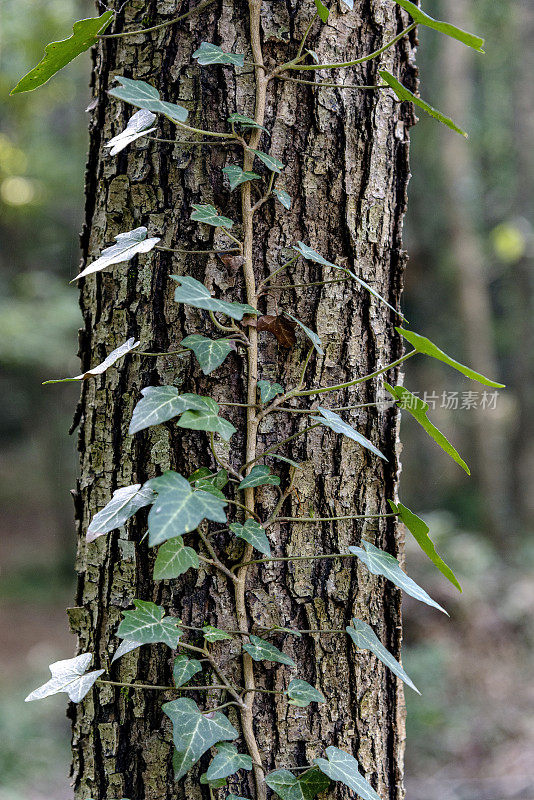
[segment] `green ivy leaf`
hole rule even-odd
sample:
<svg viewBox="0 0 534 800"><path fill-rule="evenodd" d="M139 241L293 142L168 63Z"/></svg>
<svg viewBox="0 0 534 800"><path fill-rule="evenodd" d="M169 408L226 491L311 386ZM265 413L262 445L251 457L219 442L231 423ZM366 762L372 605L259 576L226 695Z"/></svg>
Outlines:
<svg viewBox="0 0 534 800"><path fill-rule="evenodd" d="M384 382L384 387L392 395L399 406L413 416L424 429L451 458L469 475L471 474L468 466L456 450L443 434L431 423L427 416L429 405L417 397L401 386L392 387L388 384Z"/></svg>
<svg viewBox="0 0 534 800"><path fill-rule="evenodd" d="M402 570L396 558L368 542L363 542L363 547L349 546L349 551L357 556L372 574L383 576L392 582L406 593L418 600L447 614L445 610L436 602L416 583Z"/></svg>
<svg viewBox="0 0 534 800"><path fill-rule="evenodd" d="M239 753L234 745L220 742L217 746L217 754L213 759L206 773L207 780L211 782L224 779L234 774L239 770L244 769L248 771L252 770L252 760L249 754Z"/></svg>
<svg viewBox="0 0 534 800"><path fill-rule="evenodd" d="M298 679L294 679L290 681L286 694L288 695L290 704L300 707L306 707L312 702L325 703L326 699L321 692L304 680Z"/></svg>
<svg viewBox="0 0 534 800"><path fill-rule="evenodd" d="M226 339L213 340L198 334L191 334L181 341L182 346L193 351L204 374L208 375L221 365L234 347Z"/></svg>
<svg viewBox="0 0 534 800"><path fill-rule="evenodd" d="M288 464L297 469L303 470L302 466L293 460L287 457L278 454L270 453L269 456L271 458L282 461Z"/></svg>
<svg viewBox="0 0 534 800"><path fill-rule="evenodd" d="M333 267L339 269L336 264L327 260L316 251L304 243L300 241L291 248L294 250L306 259L325 266Z"/></svg>
<svg viewBox="0 0 534 800"><path fill-rule="evenodd" d="M215 207L210 204L193 204L192 207L194 210L190 217L191 220L217 227L229 229L233 228L233 221L227 217L220 215Z"/></svg>
<svg viewBox="0 0 534 800"><path fill-rule="evenodd" d="M82 270L71 282L93 273L98 272L112 265L129 261L136 255L148 252L154 248L156 244L160 241L160 237L147 238L147 227L141 226L133 230L119 234L115 238L116 244L104 249L101 256Z"/></svg>
<svg viewBox="0 0 534 800"><path fill-rule="evenodd" d="M432 541L429 536L429 529L425 522L405 506L401 503L396 504L391 500L387 500L393 512L398 514L401 520L412 534L423 551L445 577L461 592L461 587L453 572L438 554Z"/></svg>
<svg viewBox="0 0 534 800"><path fill-rule="evenodd" d="M322 345L320 337L297 318L288 312L284 310L284 314L294 322L304 331L305 335L309 338L313 345L315 349L320 355L324 355L324 350L322 349Z"/></svg>
<svg viewBox="0 0 534 800"><path fill-rule="evenodd" d="M274 485L278 486L280 483L280 479L278 476L272 475L269 466L254 466L250 472L241 482L238 487L238 489L242 489L256 487L264 485Z"/></svg>
<svg viewBox="0 0 534 800"><path fill-rule="evenodd" d="M238 113L234 112L228 117L228 121L232 124L238 124L245 129L253 128L262 130L269 133L267 129L259 124L252 118L248 116Z"/></svg>
<svg viewBox="0 0 534 800"><path fill-rule="evenodd" d="M197 659L190 659L184 655L178 655L174 661L173 674L173 679L177 689L189 682L190 679L197 673L202 671L202 665Z"/></svg>
<svg viewBox="0 0 534 800"><path fill-rule="evenodd" d="M213 781L209 781L207 777L207 773L205 773L200 776L200 783L203 785L209 785L213 789L226 787L227 783L226 779L221 779Z"/></svg>
<svg viewBox="0 0 534 800"><path fill-rule="evenodd" d="M261 176L256 173L248 171L243 171L238 165L230 165L222 169L222 171L228 178L231 191L237 188L241 184L257 179L261 179Z"/></svg>
<svg viewBox="0 0 534 800"><path fill-rule="evenodd" d="M195 279L188 276L181 276L171 275L171 278L176 281L179 285L175 291L174 300L180 302L209 311L220 312L240 322L245 314L252 315L257 315L258 311L248 304L237 303L225 301L214 298L206 287L201 283Z"/></svg>
<svg viewBox="0 0 534 800"><path fill-rule="evenodd" d="M262 403L267 403L273 399L279 394L283 394L285 390L283 386L278 383L271 383L268 381L260 380L256 383L260 392L260 399Z"/></svg>
<svg viewBox="0 0 534 800"><path fill-rule="evenodd" d="M420 693L400 664L386 648L382 644L370 626L366 623L357 619L353 619L352 624L346 627L347 632L357 648L364 650L369 650L398 677L415 691L419 694Z"/></svg>
<svg viewBox="0 0 534 800"><path fill-rule="evenodd" d="M244 524L237 523L233 523L229 525L230 530L238 537L244 540L250 544L260 552L267 556L271 556L271 550L269 541L264 528L257 522L250 517Z"/></svg>
<svg viewBox="0 0 534 800"><path fill-rule="evenodd" d="M128 639L124 639L120 644L114 654L112 658L111 663L113 663L123 656L132 651L138 648L143 645L143 642Z"/></svg>
<svg viewBox="0 0 534 800"><path fill-rule="evenodd" d="M148 520L149 530L149 545L153 546L196 529L204 518L221 523L226 522L226 514L224 510L226 502L205 491L193 489L190 484L184 477L173 471L169 471L159 478L152 479L145 484L158 491L158 496L151 509Z"/></svg>
<svg viewBox="0 0 534 800"><path fill-rule="evenodd" d="M338 414L330 410L318 406L318 410L321 416L312 416L311 420L318 422L334 431L335 432L346 436L372 452L384 460L388 460L370 441L342 419Z"/></svg>
<svg viewBox="0 0 534 800"><path fill-rule="evenodd" d="M229 794L226 799L227 800L249 800L246 798L244 798L240 796L238 796L234 794Z"/></svg>
<svg viewBox="0 0 534 800"><path fill-rule="evenodd" d="M225 65L230 65L242 67L244 64L244 54L225 53L220 46L206 42L202 42L199 48L194 52L192 57L196 59L200 65L210 65L214 64Z"/></svg>
<svg viewBox="0 0 534 800"><path fill-rule="evenodd" d="M318 15L323 23L327 23L329 16L329 11L327 7L319 0L314 0Z"/></svg>
<svg viewBox="0 0 534 800"><path fill-rule="evenodd" d="M250 642L244 644L243 649L251 656L254 661L270 661L279 663L294 667L295 663L291 658L283 653L274 644L254 635L250 635Z"/></svg>
<svg viewBox="0 0 534 800"><path fill-rule="evenodd" d="M129 433L134 434L144 429L169 420L189 410L201 411L210 409L206 402L211 398L204 398L195 394L181 394L177 388L170 385L156 387L147 387L141 390L142 398L135 406L129 428Z"/></svg>
<svg viewBox="0 0 534 800"><path fill-rule="evenodd" d="M379 70L380 77L391 87L398 98L402 101L411 102L442 123L454 131L467 138L467 133L456 125L452 120L420 98L415 95L394 77L391 73L386 70Z"/></svg>
<svg viewBox="0 0 534 800"><path fill-rule="evenodd" d="M140 345L140 341L136 341L134 337L130 337L126 342L115 349L107 356L105 360L95 367L77 376L69 378L57 379L44 381L43 385L84 380L94 376L102 374L118 360L135 349Z"/></svg>
<svg viewBox="0 0 534 800"><path fill-rule="evenodd" d="M210 625L205 625L202 629L204 634L204 638L209 642L215 642L225 640L232 640L233 636L225 631Z"/></svg>
<svg viewBox="0 0 534 800"><path fill-rule="evenodd" d="M202 470L198 470L189 478L189 482L194 484L196 488L207 490L208 487L222 493L221 491L228 483L228 474L227 470L220 470L213 475L208 468L203 468ZM198 477L194 477L198 474Z"/></svg>
<svg viewBox="0 0 534 800"><path fill-rule="evenodd" d="M25 702L41 699L62 692L66 692L72 702L78 703L86 696L96 681L105 671L104 669L96 670L89 673L85 672L93 659L92 653L84 653L71 659L55 662L49 666L52 677L48 682L33 691L25 698Z"/></svg>
<svg viewBox="0 0 534 800"><path fill-rule="evenodd" d="M498 383L489 379L477 372L455 360L450 357L427 338L412 331L397 327L396 331L414 347L418 352L439 360L458 371L467 377L484 385L496 388L505 388L504 384Z"/></svg>
<svg viewBox="0 0 534 800"><path fill-rule="evenodd" d="M187 698L182 698L165 704L161 707L165 714L171 719L173 726L173 738L177 752L174 759L175 773L175 779L180 780L189 770L211 747L220 742L237 739L240 734L222 713L216 712L208 717L202 714L194 701Z"/></svg>
<svg viewBox="0 0 534 800"><path fill-rule="evenodd" d="M98 34L102 33L108 26L113 16L113 10L108 10L99 17L85 19L75 22L73 26L73 33L69 38L46 45L44 57L34 68L23 77L11 91L11 95L24 92L31 91L46 83L49 79L72 60L98 42Z"/></svg>
<svg viewBox="0 0 534 800"><path fill-rule="evenodd" d="M283 769L276 770L270 773L265 777L265 781L269 787L283 800L312 800L318 794L325 791L329 787L330 780L317 769L311 768L297 778L290 771Z"/></svg>
<svg viewBox="0 0 534 800"><path fill-rule="evenodd" d="M225 441L229 441L232 435L236 432L236 428L229 421L218 416L219 410L218 404L210 398L205 398L205 407L201 410L185 411L177 422L178 427L187 429L218 433Z"/></svg>
<svg viewBox="0 0 534 800"><path fill-rule="evenodd" d="M290 210L292 201L291 197L287 191L283 189L278 189L274 188L273 193L282 205L288 210Z"/></svg>
<svg viewBox="0 0 534 800"><path fill-rule="evenodd" d="M103 147L110 148L110 155L115 156L129 145L138 139L145 136L149 133L155 131L157 127L152 127L153 123L156 119L156 115L146 109L141 109L133 114L127 124L126 128L107 142Z"/></svg>
<svg viewBox="0 0 534 800"><path fill-rule="evenodd" d="M457 40L479 52L484 53L483 47L484 43L484 39L473 34L467 32L449 23L436 20L427 14L413 3L408 0L396 0L397 4L407 11L412 17L415 22L436 30Z"/></svg>
<svg viewBox="0 0 534 800"><path fill-rule="evenodd" d="M140 108L145 109L157 114L162 114L174 122L183 123L187 120L188 112L185 108L179 105L161 100L160 95L157 89L144 81L130 79L123 76L116 76L116 80L122 85L108 91L109 95Z"/></svg>
<svg viewBox="0 0 534 800"><path fill-rule="evenodd" d="M114 492L112 498L101 511L94 516L88 528L86 536L88 542L93 542L96 538L120 527L140 509L154 502L156 495L151 489L140 484L136 484L118 489Z"/></svg>
<svg viewBox="0 0 534 800"><path fill-rule="evenodd" d="M258 150L250 149L250 151L262 161L269 170L278 174L284 169L285 165L279 160L273 156Z"/></svg>
<svg viewBox="0 0 534 800"><path fill-rule="evenodd" d="M382 800L379 796L359 771L359 763L354 757L334 746L331 746L326 749L326 753L328 760L321 758L317 758L315 762L321 771L331 779L345 784L364 800Z"/></svg>
<svg viewBox="0 0 534 800"><path fill-rule="evenodd" d="M191 568L199 569L199 561L197 553L190 547L185 546L181 536L177 536L165 542L160 546L155 563L153 576L155 580L168 579L173 579L185 573Z"/></svg>
<svg viewBox="0 0 534 800"><path fill-rule="evenodd" d="M182 632L177 625L177 619L164 616L164 609L151 602L134 599L135 610L123 610L123 619L119 626L117 633L118 638L133 640L142 644L155 643L165 643L172 649L176 648Z"/></svg>

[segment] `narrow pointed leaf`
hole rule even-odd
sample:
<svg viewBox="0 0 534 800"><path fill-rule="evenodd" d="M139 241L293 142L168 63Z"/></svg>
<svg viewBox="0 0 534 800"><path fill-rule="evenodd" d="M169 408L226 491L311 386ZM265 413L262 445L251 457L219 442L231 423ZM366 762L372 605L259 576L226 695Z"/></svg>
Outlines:
<svg viewBox="0 0 534 800"><path fill-rule="evenodd" d="M274 485L278 486L280 483L280 477L271 474L271 469L267 466L256 466L251 469L249 474L242 480L238 487L240 489L256 487L263 485Z"/></svg>
<svg viewBox="0 0 534 800"><path fill-rule="evenodd" d="M417 397L401 386L392 387L388 384L384 382L384 387L394 398L401 408L410 413L423 428L452 459L469 475L471 474L468 466L456 450L443 434L429 421L427 414L429 405Z"/></svg>
<svg viewBox="0 0 534 800"><path fill-rule="evenodd" d="M352 624L346 627L347 632L357 648L364 650L369 650L398 677L415 691L419 694L420 693L398 661L393 656L382 644L370 626L366 623L357 619L353 619Z"/></svg>
<svg viewBox="0 0 534 800"><path fill-rule="evenodd" d="M176 656L173 669L173 679L176 686L178 688L186 684L196 674L202 671L202 665L197 659L190 659L184 655Z"/></svg>
<svg viewBox="0 0 534 800"><path fill-rule="evenodd" d="M323 4L321 0L314 0L318 15L323 23L327 23L329 16L329 11L327 7Z"/></svg>
<svg viewBox="0 0 534 800"><path fill-rule="evenodd" d="M179 284L174 295L174 301L184 303L199 308L210 311L222 313L241 322L245 314L252 315L257 315L258 311L248 304L237 303L221 300L214 298L206 287L201 283L195 279L188 276L177 276L173 275L170 277Z"/></svg>
<svg viewBox="0 0 534 800"><path fill-rule="evenodd" d="M160 95L157 89L144 81L130 79L123 76L116 76L116 80L121 84L119 87L109 90L108 94L116 98L133 105L139 108L148 110L154 113L163 115L175 122L183 123L187 120L188 112L185 108L179 105L161 100Z"/></svg>
<svg viewBox="0 0 534 800"><path fill-rule="evenodd" d="M30 693L25 699L26 702L41 699L62 692L66 692L72 702L78 703L86 696L96 681L106 671L102 669L86 673L93 657L91 653L84 653L71 659L55 662L49 666L52 677L48 682Z"/></svg>
<svg viewBox="0 0 534 800"><path fill-rule="evenodd" d="M452 120L436 109L414 94L395 78L391 73L386 70L379 70L380 77L391 87L398 98L402 101L411 102L448 127L459 134L467 138L467 133L457 126Z"/></svg>
<svg viewBox="0 0 534 800"><path fill-rule="evenodd" d="M306 681L299 679L294 679L290 681L286 694L289 698L290 704L300 707L306 707L312 702L325 703L326 699L322 693Z"/></svg>
<svg viewBox="0 0 534 800"><path fill-rule="evenodd" d="M461 29L449 23L436 20L427 14L410 0L396 0L397 4L407 11L412 17L415 22L436 30L457 40L479 52L484 53L483 47L484 43L484 39Z"/></svg>
<svg viewBox="0 0 534 800"><path fill-rule="evenodd" d="M141 390L142 398L135 406L129 428L129 433L134 434L146 428L169 420L189 410L208 410L206 399L196 394L183 394L174 386L167 385L158 387L147 387Z"/></svg>
<svg viewBox="0 0 534 800"><path fill-rule="evenodd" d="M282 461L297 469L303 470L302 466L293 460L285 456L273 453L270 453L269 456L271 458Z"/></svg>
<svg viewBox="0 0 534 800"><path fill-rule="evenodd" d="M244 769L248 771L252 770L252 760L250 755L238 752L236 747L232 744L220 742L217 746L217 754L213 759L207 771L206 776L208 781L212 781L221 780L229 776L234 774L239 770Z"/></svg>
<svg viewBox="0 0 534 800"><path fill-rule="evenodd" d="M251 635L250 642L244 644L243 649L256 661L271 661L295 667L295 663L291 658L283 653L273 644L257 636Z"/></svg>
<svg viewBox="0 0 534 800"><path fill-rule="evenodd" d="M256 173L249 171L243 171L238 165L230 165L222 169L222 171L228 178L231 191L237 188L241 184L257 179L261 179L261 176Z"/></svg>
<svg viewBox="0 0 534 800"><path fill-rule="evenodd" d="M209 204L193 204L192 206L194 210L190 217L191 220L217 227L229 229L233 228L233 221L227 217L220 215L215 207Z"/></svg>
<svg viewBox="0 0 534 800"><path fill-rule="evenodd" d="M267 403L271 401L275 397L279 394L283 394L285 390L283 386L278 383L270 383L269 381L261 380L257 384L258 388L260 392L260 399L262 403Z"/></svg>
<svg viewBox="0 0 534 800"><path fill-rule="evenodd" d="M194 52L192 57L196 59L201 66L214 64L240 66L244 66L244 55L224 52L220 46L206 42L202 42L199 48Z"/></svg>
<svg viewBox="0 0 534 800"><path fill-rule="evenodd" d="M363 542L363 547L349 546L349 551L357 556L372 574L383 576L392 582L406 593L418 600L447 614L445 610L436 602L414 581L402 570L396 558L368 542Z"/></svg>
<svg viewBox="0 0 534 800"><path fill-rule="evenodd" d="M338 268L336 264L327 260L316 251L304 243L300 241L292 249L294 250L306 259L322 265Z"/></svg>
<svg viewBox="0 0 534 800"><path fill-rule="evenodd" d="M364 436L347 423L336 413L330 410L319 407L318 410L321 416L311 416L312 420L318 422L336 432L346 436L372 452L387 462L386 457Z"/></svg>
<svg viewBox="0 0 534 800"><path fill-rule="evenodd" d="M250 149L250 151L262 161L269 170L278 174L284 169L285 165L278 159L273 156L258 150Z"/></svg>
<svg viewBox="0 0 534 800"><path fill-rule="evenodd" d="M269 541L264 528L257 522L249 517L244 524L236 523L229 524L230 530L238 537L246 541L260 552L267 556L271 556L271 550Z"/></svg>
<svg viewBox="0 0 534 800"><path fill-rule="evenodd" d="M204 638L209 642L214 642L226 640L232 640L233 636L226 631L220 629L210 625L206 625L202 627Z"/></svg>
<svg viewBox="0 0 534 800"><path fill-rule="evenodd" d="M88 528L86 536L88 542L94 541L96 538L120 527L140 509L154 502L156 495L151 489L140 484L135 484L130 486L117 489L113 494L112 498L101 511L94 516Z"/></svg>
<svg viewBox="0 0 534 800"><path fill-rule="evenodd" d="M115 238L116 244L106 248L102 251L102 255L95 261L90 264L71 281L72 282L93 273L101 271L112 265L129 261L136 255L148 252L153 249L160 240L158 237L147 238L147 227L141 226L133 230L119 234Z"/></svg>
<svg viewBox="0 0 534 800"><path fill-rule="evenodd" d="M446 578L461 592L461 587L453 572L438 554L432 541L429 536L429 529L425 522L405 506L401 503L395 504L392 500L387 500L393 512L398 514L401 520L412 534L423 551Z"/></svg>
<svg viewBox="0 0 534 800"><path fill-rule="evenodd" d="M57 379L44 381L42 385L84 380L94 376L102 374L118 360L136 348L140 345L140 341L136 341L134 337L130 337L126 342L115 349L107 356L105 360L95 367L77 376L70 378Z"/></svg>
<svg viewBox="0 0 534 800"><path fill-rule="evenodd" d="M331 746L326 749L328 760L323 758L318 758L314 761L322 772L334 781L338 781L343 783L351 789L363 800L382 800L376 792L360 772L358 762L354 757L334 746Z"/></svg>
<svg viewBox="0 0 534 800"><path fill-rule="evenodd" d="M288 317L294 322L301 328L312 343L315 349L320 355L324 355L324 350L322 349L322 345L320 337L297 318L288 312L284 310L284 314Z"/></svg>
<svg viewBox="0 0 534 800"><path fill-rule="evenodd" d="M85 19L75 22L73 26L73 33L69 38L46 45L43 58L35 67L22 78L12 90L11 94L32 91L45 83L55 74L72 60L98 42L98 34L102 33L108 26L113 16L113 11L109 10L98 17Z"/></svg>
<svg viewBox="0 0 534 800"><path fill-rule="evenodd" d="M259 124L252 118L246 115L235 112L228 117L228 121L232 124L238 124L245 129L253 128L260 129L268 133L267 129Z"/></svg>
<svg viewBox="0 0 534 800"><path fill-rule="evenodd" d="M265 777L265 781L269 787L283 800L313 800L317 794L326 791L330 783L329 779L316 768L311 768L298 777L294 776L290 771L283 769L276 770L270 773Z"/></svg>
<svg viewBox="0 0 534 800"><path fill-rule="evenodd" d="M176 648L182 632L177 625L178 619L164 616L164 609L151 602L138 600L134 600L135 610L129 610L123 611L123 619L118 628L117 635L120 638L137 641L143 644L152 643L164 643L173 649Z"/></svg>
<svg viewBox="0 0 534 800"><path fill-rule="evenodd" d="M291 210L291 204L292 200L291 197L287 191L282 189L274 189L273 193L279 201L287 210Z"/></svg>
<svg viewBox="0 0 534 800"><path fill-rule="evenodd" d="M111 663L113 663L128 653L138 648L143 645L143 642L128 639L124 639L119 646L115 652L112 658Z"/></svg>
<svg viewBox="0 0 534 800"><path fill-rule="evenodd" d="M173 739L177 751L174 758L175 774L175 779L180 780L189 770L211 747L220 742L237 739L240 734L222 713L216 712L208 717L202 714L194 701L188 698L182 698L165 704L161 707L165 714L171 719L173 726Z"/></svg>
<svg viewBox="0 0 534 800"><path fill-rule="evenodd" d="M181 341L182 346L193 351L204 374L208 375L221 365L232 350L234 349L228 340L213 340L198 334L191 334Z"/></svg>
<svg viewBox="0 0 534 800"><path fill-rule="evenodd" d="M496 388L505 388L504 384L498 383L487 378L481 374L464 365L450 357L427 338L412 331L397 327L396 331L404 337L418 352L434 358L444 363L458 371L467 377L484 385Z"/></svg>
<svg viewBox="0 0 534 800"><path fill-rule="evenodd" d="M190 547L185 546L181 536L177 536L165 542L160 546L155 563L153 576L155 580L166 579L172 579L184 574L191 568L198 569L199 565L199 561L197 553Z"/></svg>
<svg viewBox="0 0 534 800"><path fill-rule="evenodd" d="M115 156L129 145L138 139L145 136L149 133L155 131L157 127L151 127L156 119L156 115L146 109L140 109L138 112L134 113L128 122L126 128L120 133L108 141L103 147L110 148L110 155Z"/></svg>

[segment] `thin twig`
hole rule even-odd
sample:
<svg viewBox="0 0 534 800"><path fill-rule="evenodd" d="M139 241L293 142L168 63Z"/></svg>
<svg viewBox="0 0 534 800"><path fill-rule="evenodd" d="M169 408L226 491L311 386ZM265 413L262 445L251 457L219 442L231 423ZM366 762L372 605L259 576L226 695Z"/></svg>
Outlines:
<svg viewBox="0 0 534 800"><path fill-rule="evenodd" d="M172 20L152 26L148 28L122 32L113 34L100 34L97 38L107 39L120 38L139 34L143 34L168 27L177 23L195 14L200 13L215 2L215 0L204 0L199 5L185 13Z"/></svg>

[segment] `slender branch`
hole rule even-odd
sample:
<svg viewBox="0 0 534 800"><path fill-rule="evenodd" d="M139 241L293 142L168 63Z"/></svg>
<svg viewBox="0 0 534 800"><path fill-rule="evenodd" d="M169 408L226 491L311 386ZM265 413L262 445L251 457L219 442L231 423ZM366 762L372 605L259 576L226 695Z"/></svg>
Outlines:
<svg viewBox="0 0 534 800"><path fill-rule="evenodd" d="M170 252L182 254L205 254L226 255L241 252L240 248L233 248L225 250L217 249L195 250L191 250L179 248L173 248L162 246L156 246L155 249L167 252Z"/></svg>
<svg viewBox="0 0 534 800"><path fill-rule="evenodd" d="M153 352L141 351L133 352L132 355L136 356L159 357L167 356L172 355L178 355L191 354L193 351L185 349L183 350L170 351L158 353Z"/></svg>
<svg viewBox="0 0 534 800"><path fill-rule="evenodd" d="M243 243L226 229L227 228L218 228L221 232L237 244L239 248L239 252L243 252ZM250 187L250 183L249 181L249 185Z"/></svg>
<svg viewBox="0 0 534 800"><path fill-rule="evenodd" d="M225 325L217 320L213 311L209 310L209 314L211 321L215 327L223 332L235 332L236 328L232 326Z"/></svg>
<svg viewBox="0 0 534 800"><path fill-rule="evenodd" d="M243 468L248 468L252 464L278 449L281 446L289 442L323 424L321 423L315 423L288 437L278 442L266 450L263 451L245 464Z"/></svg>
<svg viewBox="0 0 534 800"><path fill-rule="evenodd" d="M267 277L263 280L262 280L258 286L258 294L261 293L262 287L274 277L290 266L297 261L300 256L298 255L286 262L274 271Z"/></svg>
<svg viewBox="0 0 534 800"><path fill-rule="evenodd" d="M264 527L268 527L276 523L284 522L301 523L321 523L337 521L341 521L365 519L379 519L397 517L397 513L385 513L387 514L363 515L350 515L326 517L272 517L268 522L264 523Z"/></svg>
<svg viewBox="0 0 534 800"><path fill-rule="evenodd" d="M315 12L306 29L303 36L298 49L296 56L294 60L295 61L300 58L301 55L304 48L305 43L309 35L314 24L318 17L318 12Z"/></svg>
<svg viewBox="0 0 534 800"><path fill-rule="evenodd" d="M204 145L219 146L228 146L234 142L228 140L220 142L216 141L194 140L183 140L162 138L158 137L146 136L145 138L150 141L154 141L160 143L167 143L179 146L199 145L206 146Z"/></svg>
<svg viewBox="0 0 534 800"><path fill-rule="evenodd" d="M112 34L102 34L97 37L99 38L108 39L125 37L139 34L143 34L168 27L181 21L193 15L201 12L207 8L215 2L215 0L203 0L199 5L185 13L172 20L152 26L148 28L140 29Z"/></svg>
<svg viewBox="0 0 534 800"><path fill-rule="evenodd" d="M227 686L220 684L197 686L179 687L173 686L153 685L137 683L122 683L124 682L97 679L96 683L104 685L144 690L146 689L162 691L175 691L180 692L184 691L188 692L199 691L222 690L227 690Z"/></svg>
<svg viewBox="0 0 534 800"><path fill-rule="evenodd" d="M233 475L241 481L242 479L242 475L231 467L231 466L217 455L215 448L214 437L214 433L210 431L210 449L214 459L217 464L223 469L227 471Z"/></svg>
<svg viewBox="0 0 534 800"><path fill-rule="evenodd" d="M348 277L308 283L295 284L279 285L270 285L270 289L288 290L292 290L298 288L303 288L321 286L325 285L330 284L345 282L353 278L349 275Z"/></svg>
<svg viewBox="0 0 534 800"><path fill-rule="evenodd" d="M236 582L236 577L220 560L216 552L208 538L205 535L199 527L197 532L204 545L210 554L211 556L211 560L199 554L198 558L205 563L209 564L217 569L228 577L232 582Z"/></svg>
<svg viewBox="0 0 534 800"><path fill-rule="evenodd" d="M353 558L357 557L356 554L349 553L347 554L327 554L303 556L292 556L268 558L252 560L246 563L247 566L258 564L280 562L306 561L325 560L349 558Z"/></svg>
<svg viewBox="0 0 534 800"><path fill-rule="evenodd" d="M372 85L347 84L323 81L318 82L301 79L283 75L275 75L276 79L303 84L310 86L313 88L335 88L357 90L380 90L390 88L388 84Z"/></svg>

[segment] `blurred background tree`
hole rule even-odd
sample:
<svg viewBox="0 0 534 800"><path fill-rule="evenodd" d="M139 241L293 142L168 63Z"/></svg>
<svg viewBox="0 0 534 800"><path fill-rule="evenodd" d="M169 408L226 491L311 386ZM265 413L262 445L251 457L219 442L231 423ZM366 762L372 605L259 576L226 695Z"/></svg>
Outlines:
<svg viewBox="0 0 534 800"><path fill-rule="evenodd" d="M425 0L426 11L486 36L486 56L480 56L429 30L421 30L419 58L425 96L470 132L467 144L425 117L412 133L412 179L405 241L410 257L406 278L405 310L412 327L487 374L502 378L510 387L492 402L467 395L474 388L430 360L413 360L408 384L435 407L431 417L452 439L473 469L470 481L407 421L403 426L402 501L425 516L443 554L460 578L465 594L457 595L408 540L409 572L451 610L451 621L434 619L407 601L405 662L424 697L408 697L407 800L534 800L534 697L530 678L534 659L534 585L532 580L534 509L534 97L534 7L531 0ZM23 697L49 662L74 653L64 611L73 594L74 533L68 488L74 484L74 444L67 434L79 392L73 385L41 387L42 380L76 373L77 291L67 284L78 264L78 235L82 218L89 64L82 56L38 92L6 99L13 84L41 58L44 43L69 35L73 20L94 14L90 0L3 0L0 48L0 88L3 100L0 132L0 385L2 390L0 476L0 547L2 616L0 636L0 800L67 800L71 795L66 774L69 757L64 701L24 705Z"/></svg>

